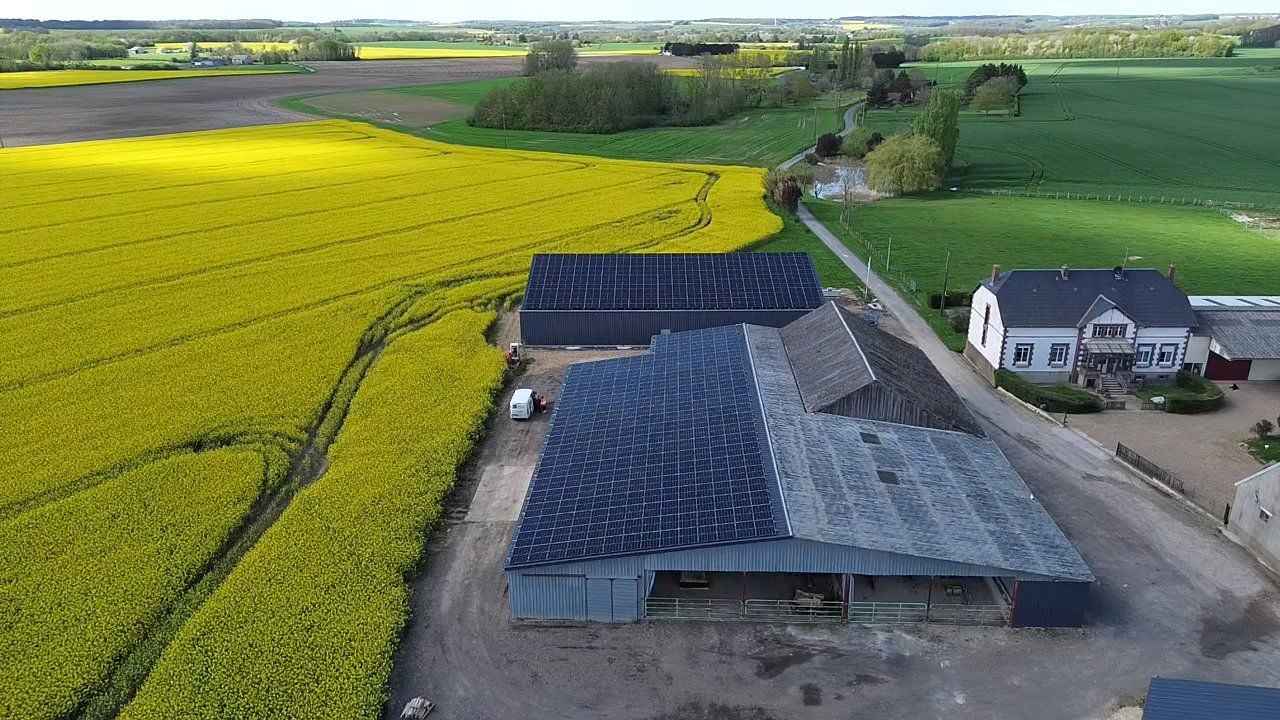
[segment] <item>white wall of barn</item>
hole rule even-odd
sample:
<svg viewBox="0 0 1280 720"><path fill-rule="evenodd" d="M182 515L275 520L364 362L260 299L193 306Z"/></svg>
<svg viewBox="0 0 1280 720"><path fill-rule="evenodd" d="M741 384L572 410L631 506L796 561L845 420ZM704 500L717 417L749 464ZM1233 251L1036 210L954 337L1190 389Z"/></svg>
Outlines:
<svg viewBox="0 0 1280 720"><path fill-rule="evenodd" d="M986 286L979 286L971 298L971 315L968 332L968 342L994 368L1001 368L1001 350L1005 333L996 296ZM983 340L984 320L986 331L985 344ZM989 319L987 313L990 308Z"/></svg>

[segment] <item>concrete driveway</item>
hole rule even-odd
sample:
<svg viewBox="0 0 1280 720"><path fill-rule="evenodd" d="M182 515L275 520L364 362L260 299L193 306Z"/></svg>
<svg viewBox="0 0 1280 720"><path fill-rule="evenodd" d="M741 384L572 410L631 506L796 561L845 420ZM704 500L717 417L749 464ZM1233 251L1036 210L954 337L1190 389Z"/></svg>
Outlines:
<svg viewBox="0 0 1280 720"><path fill-rule="evenodd" d="M1258 471L1263 466L1238 445L1251 436L1249 428L1260 419L1268 419L1275 423L1280 412L1280 382L1240 382L1236 391L1230 391L1228 383L1220 383L1226 394L1226 405L1218 411L1194 415L1180 415L1155 411L1128 410L1073 416L1067 421L1110 449L1120 442L1179 477L1197 502L1216 517L1221 517L1225 504L1232 501L1235 482Z"/></svg>

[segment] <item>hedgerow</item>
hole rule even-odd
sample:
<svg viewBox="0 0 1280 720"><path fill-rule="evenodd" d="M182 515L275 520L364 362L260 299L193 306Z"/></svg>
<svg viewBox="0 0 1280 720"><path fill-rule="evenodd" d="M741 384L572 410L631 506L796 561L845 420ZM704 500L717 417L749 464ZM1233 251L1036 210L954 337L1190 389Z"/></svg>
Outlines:
<svg viewBox="0 0 1280 720"><path fill-rule="evenodd" d="M1080 414L1098 412L1103 409L1101 397L1074 387L1062 385L1045 386L1032 384L1010 370L1000 369L995 374L997 386L1003 388L1018 398L1047 412Z"/></svg>

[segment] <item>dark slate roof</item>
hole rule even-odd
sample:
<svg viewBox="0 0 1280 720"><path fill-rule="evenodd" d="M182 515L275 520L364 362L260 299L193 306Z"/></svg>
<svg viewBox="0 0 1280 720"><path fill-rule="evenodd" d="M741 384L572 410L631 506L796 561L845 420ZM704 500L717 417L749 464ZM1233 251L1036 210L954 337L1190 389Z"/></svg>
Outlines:
<svg viewBox="0 0 1280 720"><path fill-rule="evenodd" d="M963 433L804 411L779 330L747 325L748 337L793 537L1003 570L1012 575L1092 582L1094 578L1082 559L991 440ZM879 471L893 472L892 484L884 481Z"/></svg>
<svg viewBox="0 0 1280 720"><path fill-rule="evenodd" d="M1016 269L1004 273L994 285L989 277L980 283L999 298L1001 319L1005 327L1077 327L1088 321L1084 319L1101 295L1141 326L1150 327L1195 327L1195 316L1185 294L1164 275L1154 269L1127 269L1123 280L1117 280L1110 269L1071 269L1067 279L1062 278L1059 270L1030 270Z"/></svg>
<svg viewBox="0 0 1280 720"><path fill-rule="evenodd" d="M1224 356L1230 359L1280 359L1280 311L1253 310L1196 310L1198 322L1197 334L1211 336L1221 348Z"/></svg>
<svg viewBox="0 0 1280 720"><path fill-rule="evenodd" d="M508 569L616 556L790 537L947 561L1022 577L1093 581L1088 568L991 440L962 433L806 412L779 329L739 325L659 336L644 356L575 364L569 372L508 553Z"/></svg>
<svg viewBox="0 0 1280 720"><path fill-rule="evenodd" d="M742 325L656 336L647 355L574 364L569 371L527 493L507 559L507 568L787 537L789 533Z"/></svg>
<svg viewBox="0 0 1280 720"><path fill-rule="evenodd" d="M1165 678L1156 677L1151 680L1142 720L1280 720L1280 688L1273 688Z"/></svg>
<svg viewBox="0 0 1280 720"><path fill-rule="evenodd" d="M533 257L521 311L627 310L812 309L820 306L824 300L812 258L808 253L643 254L537 254Z"/></svg>
<svg viewBox="0 0 1280 720"><path fill-rule="evenodd" d="M893 393L957 429L981 436L981 430L963 403L927 357L919 349L841 308L832 301L821 308L789 324L781 331L787 354L807 412L820 412L835 402L873 383L881 383Z"/></svg>

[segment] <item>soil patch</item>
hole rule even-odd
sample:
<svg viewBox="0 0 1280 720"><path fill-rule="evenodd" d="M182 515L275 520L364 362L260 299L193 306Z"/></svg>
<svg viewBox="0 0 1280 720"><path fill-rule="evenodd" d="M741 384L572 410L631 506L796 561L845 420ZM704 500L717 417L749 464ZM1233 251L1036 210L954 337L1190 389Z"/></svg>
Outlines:
<svg viewBox="0 0 1280 720"><path fill-rule="evenodd" d="M320 95L307 98L305 102L316 109L333 114L359 117L378 122L407 125L413 127L427 127L436 123L466 117L470 110L466 106L436 99L389 90L371 90Z"/></svg>

